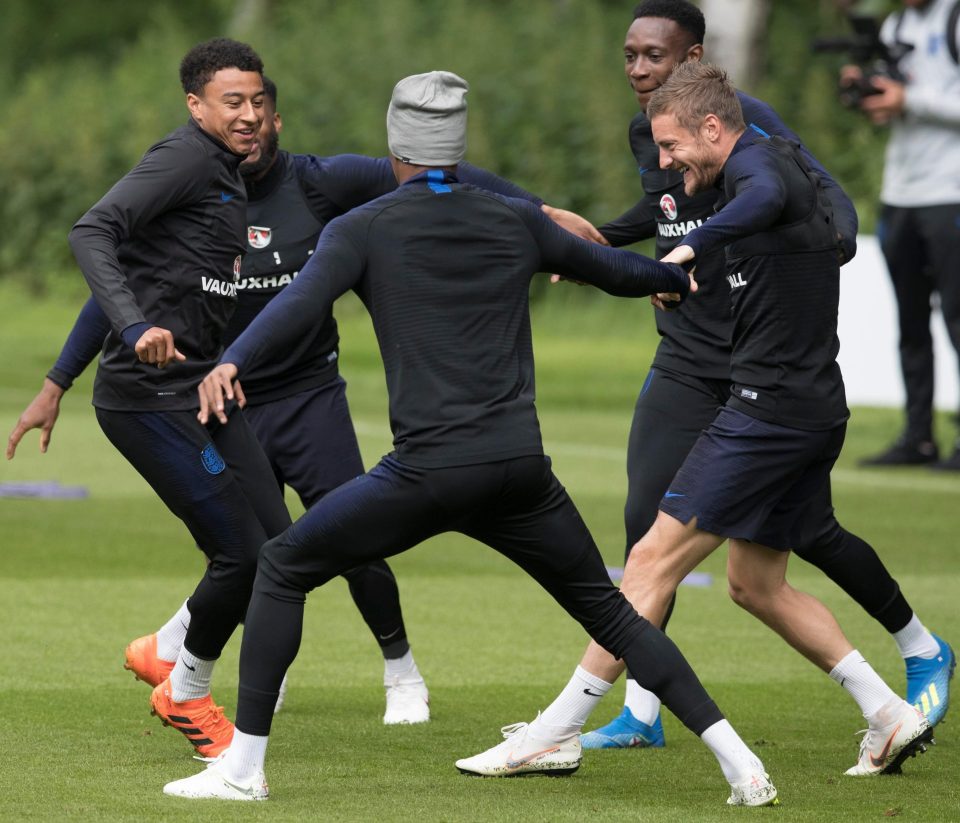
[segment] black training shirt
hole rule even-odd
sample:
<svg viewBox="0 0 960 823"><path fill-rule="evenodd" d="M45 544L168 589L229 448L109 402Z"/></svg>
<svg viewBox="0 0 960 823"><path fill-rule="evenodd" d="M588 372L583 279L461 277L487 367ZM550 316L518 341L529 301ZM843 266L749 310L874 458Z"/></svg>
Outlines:
<svg viewBox="0 0 960 823"><path fill-rule="evenodd" d="M235 284L245 246L245 189L237 168L243 159L191 121L152 146L138 164L75 224L68 238L81 270L110 324L94 387L94 406L111 410L180 410L197 408L196 383L213 367L221 351L221 335L236 301ZM135 351L121 339L122 330L143 323L171 330L177 349L186 356L185 362L173 362L164 369L138 361Z"/></svg>
<svg viewBox="0 0 960 823"><path fill-rule="evenodd" d="M317 250L296 281L272 302L225 353L221 361L237 364L241 382L247 370L297 339L346 291L354 288L370 312L384 362L396 454L403 463L426 468L465 465L543 453L534 403L534 372L528 305L529 281L536 271L548 270L589 282L613 294L640 296L659 291L687 293L690 281L677 266L667 267L640 256L582 241L553 224L535 205L458 183L454 176L435 170L411 179L399 189L328 224Z"/></svg>
<svg viewBox="0 0 960 823"><path fill-rule="evenodd" d="M769 139L750 128L738 140L725 164L718 184L722 189L719 212L683 240L698 256L720 248L727 254L725 279L733 316L730 405L754 417L798 429L819 430L836 427L848 418L842 375L835 359L838 353L837 320L839 297L839 272L832 204L796 147L779 138Z"/></svg>
<svg viewBox="0 0 960 823"><path fill-rule="evenodd" d="M275 163L261 180L247 180L247 246L237 287L238 304L224 334L224 346L229 346L269 302L296 278L314 251L320 231L332 219L398 188L389 159L350 154L323 157L278 151ZM327 383L338 375L338 330L332 311L317 317L308 332L245 375L242 386L249 405L267 403ZM459 172L464 181L509 196L519 197L540 205L542 201L517 186L482 169L463 162Z"/></svg>
<svg viewBox="0 0 960 823"><path fill-rule="evenodd" d="M730 376L731 326L728 291L725 280L726 266L722 250L718 249L698 259L695 275L700 289L694 298L672 312L655 311L655 317L661 340L652 365L683 374L714 379L726 379ZM682 173L659 168L659 150L653 140L649 119L641 112L630 123L629 140L640 174L645 195L636 205L618 218L600 227L601 233L616 247L655 237L657 258L662 257L676 246L683 237L714 214L716 192L704 192L689 196L684 193ZM848 261L856 251L857 216L852 202L814 156L804 146L801 150L809 166L818 173L833 203L837 230L841 237L840 244ZM738 91L746 123L755 125L764 132L799 143L799 139L768 104Z"/></svg>

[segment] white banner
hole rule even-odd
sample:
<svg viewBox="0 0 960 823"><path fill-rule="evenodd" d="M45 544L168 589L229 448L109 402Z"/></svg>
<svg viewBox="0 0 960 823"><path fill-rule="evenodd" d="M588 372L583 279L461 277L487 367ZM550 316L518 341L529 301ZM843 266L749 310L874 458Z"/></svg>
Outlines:
<svg viewBox="0 0 960 823"><path fill-rule="evenodd" d="M855 259L842 268L839 319L840 354L838 359L843 373L849 405L863 405L903 407L905 400L898 350L899 337L895 296L876 236L861 235L858 239L858 251ZM939 310L936 306L932 314L935 361L935 407L949 411L957 411L959 396L957 357L947 335Z"/></svg>

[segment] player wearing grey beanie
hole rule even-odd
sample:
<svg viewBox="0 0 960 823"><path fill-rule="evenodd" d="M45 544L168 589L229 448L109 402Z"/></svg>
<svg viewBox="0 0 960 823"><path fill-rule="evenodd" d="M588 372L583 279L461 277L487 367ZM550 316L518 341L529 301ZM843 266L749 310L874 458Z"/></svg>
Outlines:
<svg viewBox="0 0 960 823"><path fill-rule="evenodd" d="M388 146L391 154L402 162L414 165L441 167L457 165L465 156L467 107L465 97L469 88L467 82L455 74L445 71L433 71L407 77L397 83L393 92L387 115Z"/></svg>

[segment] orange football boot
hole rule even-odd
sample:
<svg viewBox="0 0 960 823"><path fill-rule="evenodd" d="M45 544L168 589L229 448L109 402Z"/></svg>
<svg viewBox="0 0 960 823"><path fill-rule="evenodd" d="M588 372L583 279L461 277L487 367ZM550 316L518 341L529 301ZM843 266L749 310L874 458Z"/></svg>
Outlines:
<svg viewBox="0 0 960 823"><path fill-rule="evenodd" d="M168 678L156 687L151 695L152 714L160 718L164 725L169 725L183 733L202 757L214 758L223 752L231 743L234 731L234 724L224 716L222 707L216 706L209 694L202 698L179 702L173 701L171 697L171 686Z"/></svg>
<svg viewBox="0 0 960 823"><path fill-rule="evenodd" d="M157 637L155 633L134 640L126 647L124 668L131 671L137 680L142 680L154 688L168 678L174 666L174 662L160 659L157 655Z"/></svg>

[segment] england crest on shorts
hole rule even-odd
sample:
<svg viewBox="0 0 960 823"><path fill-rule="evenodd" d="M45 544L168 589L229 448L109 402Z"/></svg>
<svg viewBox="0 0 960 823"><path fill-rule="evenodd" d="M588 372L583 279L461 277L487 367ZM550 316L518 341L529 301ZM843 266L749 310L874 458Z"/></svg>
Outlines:
<svg viewBox="0 0 960 823"><path fill-rule="evenodd" d="M660 207L664 215L671 221L676 219L678 215L678 210L674 198L669 194L664 194L660 200Z"/></svg>
<svg viewBox="0 0 960 823"><path fill-rule="evenodd" d="M213 475L221 474L226 467L225 462L212 443L208 443L201 451L201 461L203 466L207 472Z"/></svg>
<svg viewBox="0 0 960 823"><path fill-rule="evenodd" d="M268 227L248 226L248 242L251 247L255 249L261 249L265 248L270 244L272 237L272 230Z"/></svg>

